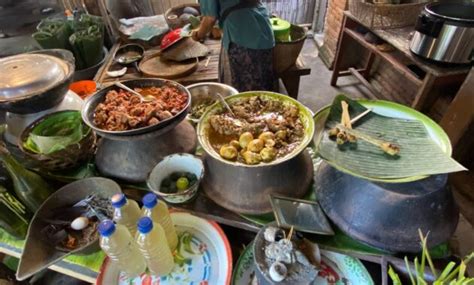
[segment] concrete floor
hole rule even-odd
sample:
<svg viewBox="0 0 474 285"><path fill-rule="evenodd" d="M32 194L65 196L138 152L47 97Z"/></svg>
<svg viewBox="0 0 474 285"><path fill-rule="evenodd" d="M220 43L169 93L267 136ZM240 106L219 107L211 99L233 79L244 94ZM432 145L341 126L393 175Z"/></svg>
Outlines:
<svg viewBox="0 0 474 285"><path fill-rule="evenodd" d="M351 77L343 77L338 80L338 88L330 86L330 80L332 73L323 63L318 56L318 50L315 41L312 39L307 39L301 53L302 54L305 65L311 68L311 74L306 76L301 77L300 89L299 93L298 100L315 112L321 108L331 103L336 95L343 93L349 95L353 98L364 98L367 91L365 87L360 84L359 85L357 80Z"/></svg>

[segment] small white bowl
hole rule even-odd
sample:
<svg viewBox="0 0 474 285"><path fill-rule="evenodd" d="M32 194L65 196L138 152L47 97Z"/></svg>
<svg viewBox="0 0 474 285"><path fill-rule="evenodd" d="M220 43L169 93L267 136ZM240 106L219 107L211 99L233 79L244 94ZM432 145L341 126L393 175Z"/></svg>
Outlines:
<svg viewBox="0 0 474 285"><path fill-rule="evenodd" d="M204 166L202 160L193 155L184 153L179 153L164 157L152 170L149 175L147 181L148 188L169 203L177 204L184 203L192 199L196 195L201 181L204 175ZM186 190L178 193L165 193L160 191L162 181L174 172L188 172L196 175L197 179L196 183Z"/></svg>

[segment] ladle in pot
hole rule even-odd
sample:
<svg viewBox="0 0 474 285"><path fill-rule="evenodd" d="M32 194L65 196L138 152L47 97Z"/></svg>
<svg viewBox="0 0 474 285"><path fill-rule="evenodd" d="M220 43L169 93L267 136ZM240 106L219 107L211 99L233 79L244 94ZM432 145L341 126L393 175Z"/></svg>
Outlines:
<svg viewBox="0 0 474 285"><path fill-rule="evenodd" d="M228 104L225 100L223 96L218 92L217 92L215 93L214 93L218 98L221 103L228 111L234 118L235 116L235 115L232 110Z"/></svg>
<svg viewBox="0 0 474 285"><path fill-rule="evenodd" d="M148 102L152 101L156 99L154 96L150 95L144 96L138 92L130 88L119 82L115 82L114 85L129 92L138 96L139 96L141 102Z"/></svg>

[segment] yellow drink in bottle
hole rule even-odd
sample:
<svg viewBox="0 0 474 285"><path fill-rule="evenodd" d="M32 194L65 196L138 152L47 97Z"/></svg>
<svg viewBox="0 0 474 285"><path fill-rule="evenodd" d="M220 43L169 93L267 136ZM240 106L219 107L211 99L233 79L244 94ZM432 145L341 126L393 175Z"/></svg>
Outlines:
<svg viewBox="0 0 474 285"><path fill-rule="evenodd" d="M107 255L117 266L124 273L130 278L134 278L139 276L146 271L146 262L135 241L125 226L121 225L115 225L113 221L109 220L105 220L100 223L98 229L100 236L100 246Z"/></svg>
<svg viewBox="0 0 474 285"><path fill-rule="evenodd" d="M158 224L153 222L151 218L147 217L142 217L138 223L138 231L136 239L138 246L146 261L148 269L153 274L151 275L162 276L168 275L173 270L174 262L172 254L168 246L163 228Z"/></svg>
<svg viewBox="0 0 474 285"><path fill-rule="evenodd" d="M141 212L139 207L136 201L132 200L127 200L124 194L114 194L111 199L111 203L114 208L113 221L120 225L124 225L130 232L133 237L135 237L137 231L136 226L138 221L141 216Z"/></svg>
<svg viewBox="0 0 474 285"><path fill-rule="evenodd" d="M157 199L157 195L150 193L145 195L142 201L143 205L142 212L143 216L150 217L154 223L160 224L163 229L165 233L167 242L172 253L176 248L178 243L178 239L176 231L170 216L168 208L165 202Z"/></svg>

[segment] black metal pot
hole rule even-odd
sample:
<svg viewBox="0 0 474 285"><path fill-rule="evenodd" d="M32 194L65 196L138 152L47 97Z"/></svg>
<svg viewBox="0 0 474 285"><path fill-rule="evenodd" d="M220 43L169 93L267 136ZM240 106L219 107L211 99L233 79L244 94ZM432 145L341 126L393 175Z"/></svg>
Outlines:
<svg viewBox="0 0 474 285"><path fill-rule="evenodd" d="M407 183L375 183L343 173L323 162L316 173L316 194L323 210L329 217L343 232L357 240L372 246L392 252L417 252L421 251L418 228L425 234L429 231L428 245L433 246L447 241L455 231L458 222L459 214L451 192L447 186L447 175L439 175L431 176L425 179Z"/></svg>
<svg viewBox="0 0 474 285"><path fill-rule="evenodd" d="M103 102L107 93L112 90L118 90L119 88L113 85L103 89L87 99L82 110L82 117L85 123L101 136L114 140L127 140L132 139L138 135L140 135L156 131L166 127L175 126L185 119L191 104L191 96L189 92L185 87L178 83L173 81L156 78L151 79L138 79L121 82L126 86L132 88L158 87L165 86L174 86L179 90L187 94L188 98L186 106L181 111L171 118L163 120L157 124L136 129L121 131L110 131L99 128L93 123L96 106Z"/></svg>
<svg viewBox="0 0 474 285"><path fill-rule="evenodd" d="M74 73L74 57L68 50L57 49L36 51L28 54L23 54L3 59L4 61L19 59L25 60L28 56L37 54L54 56L61 60L60 64L64 69L65 76L61 80L51 84L48 88L38 87L41 83L41 77L46 73L52 71L40 67L35 71L35 63L31 63L30 70L26 61L21 62L25 69L38 79L36 82L32 81L28 85L20 86L0 86L0 92L2 95L0 99L0 109L17 114L24 114L37 113L51 108L61 103L66 95ZM22 65L16 65L10 61L9 66L2 71L5 72L17 72L21 73L24 71L17 67ZM23 95L17 96L15 92L19 92ZM16 82L22 82L20 80Z"/></svg>

